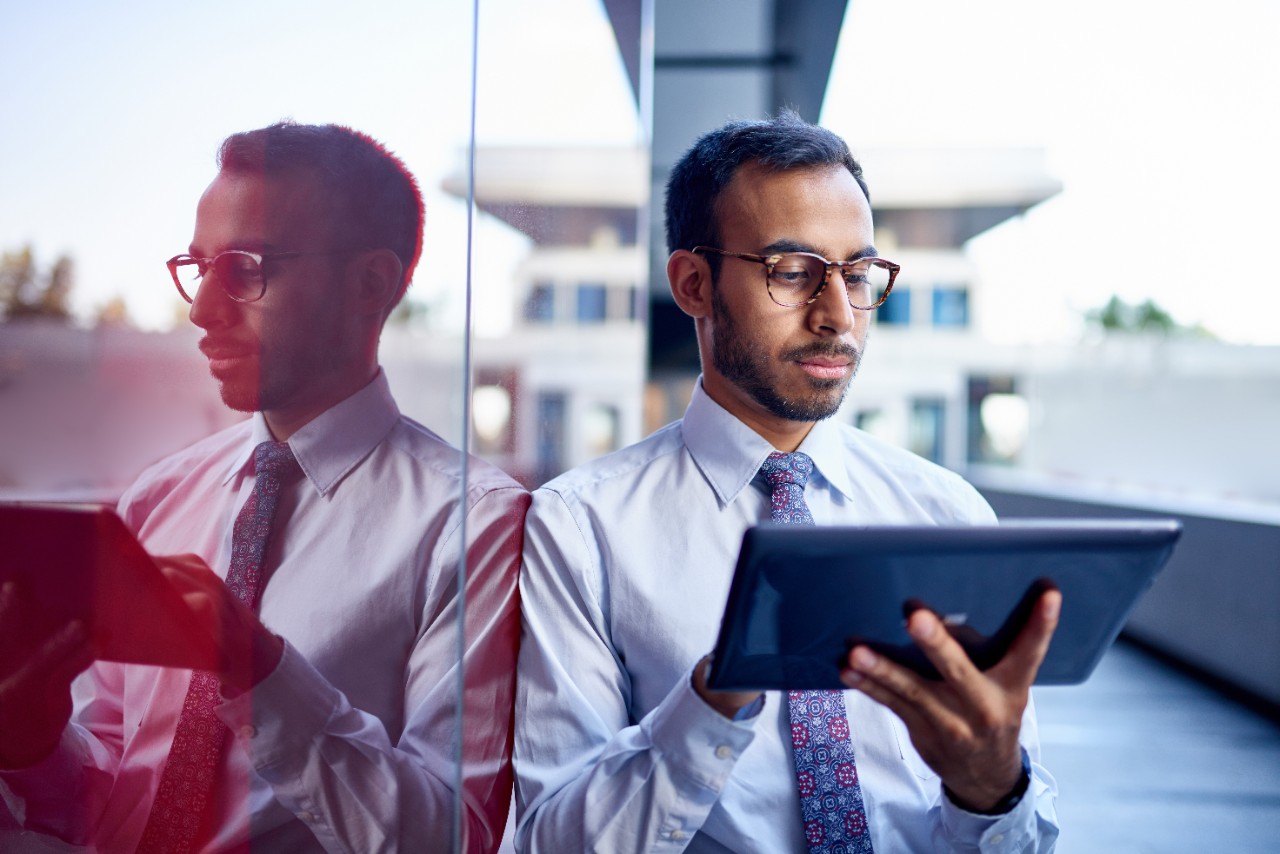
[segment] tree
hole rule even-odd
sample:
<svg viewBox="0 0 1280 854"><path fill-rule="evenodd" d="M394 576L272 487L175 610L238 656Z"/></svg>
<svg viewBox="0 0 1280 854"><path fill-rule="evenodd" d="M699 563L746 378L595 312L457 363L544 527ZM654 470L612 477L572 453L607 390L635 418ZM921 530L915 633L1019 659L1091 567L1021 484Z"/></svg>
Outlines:
<svg viewBox="0 0 1280 854"><path fill-rule="evenodd" d="M1205 331L1197 327L1187 327L1177 323L1169 313L1152 300L1148 299L1138 304L1130 304L1113 295L1102 308L1092 310L1086 313L1086 319L1106 332L1154 332L1167 335L1189 333L1204 335Z"/></svg>
<svg viewBox="0 0 1280 854"><path fill-rule="evenodd" d="M32 249L29 244L18 250L0 254L0 321L15 321L36 318L45 318L65 323L71 321L71 312L68 304L73 282L73 263L69 257L61 255L47 272L40 272Z"/></svg>

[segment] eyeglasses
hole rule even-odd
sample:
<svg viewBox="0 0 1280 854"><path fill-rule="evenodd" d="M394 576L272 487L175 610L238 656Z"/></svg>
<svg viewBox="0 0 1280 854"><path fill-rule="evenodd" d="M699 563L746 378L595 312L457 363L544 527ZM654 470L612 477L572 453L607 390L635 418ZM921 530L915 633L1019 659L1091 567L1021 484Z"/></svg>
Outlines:
<svg viewBox="0 0 1280 854"><path fill-rule="evenodd" d="M168 260L166 264L181 295L188 303L193 303L199 289L211 271L215 279L232 300L243 303L250 303L261 299L265 293L267 281L263 265L268 261L312 255L340 254L351 250L337 250L306 252L299 251L263 254L240 250L227 250L211 258L196 257L186 254L180 254Z"/></svg>
<svg viewBox="0 0 1280 854"><path fill-rule="evenodd" d="M867 257L848 262L834 262L814 253L792 252L764 256L733 252L699 245L691 251L698 253L712 253L762 264L765 269L767 290L773 302L784 307L797 307L811 304L820 296L826 286L833 268L838 269L844 281L850 306L860 310L873 310L884 303L900 270L899 265L877 257Z"/></svg>

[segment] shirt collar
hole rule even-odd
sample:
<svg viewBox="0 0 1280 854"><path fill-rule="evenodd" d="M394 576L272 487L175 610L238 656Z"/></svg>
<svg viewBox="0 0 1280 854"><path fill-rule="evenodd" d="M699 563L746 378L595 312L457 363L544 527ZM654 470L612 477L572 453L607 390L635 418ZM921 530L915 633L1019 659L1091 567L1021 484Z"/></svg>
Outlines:
<svg viewBox="0 0 1280 854"><path fill-rule="evenodd" d="M767 456L775 450L765 439L710 398L704 391L699 376L681 426L683 439L693 458L723 504L731 502L754 478ZM816 422L798 449L810 455L820 475L846 497L852 497L852 492L839 427L831 418Z"/></svg>
<svg viewBox="0 0 1280 854"><path fill-rule="evenodd" d="M336 486L387 434L399 419L400 413L392 395L384 372L380 370L374 379L363 388L319 415L292 435L288 443L303 472L318 492L327 496ZM223 482L228 483L239 474L251 472L254 449L259 443L273 440L261 411L252 415L250 433L246 444L235 456Z"/></svg>

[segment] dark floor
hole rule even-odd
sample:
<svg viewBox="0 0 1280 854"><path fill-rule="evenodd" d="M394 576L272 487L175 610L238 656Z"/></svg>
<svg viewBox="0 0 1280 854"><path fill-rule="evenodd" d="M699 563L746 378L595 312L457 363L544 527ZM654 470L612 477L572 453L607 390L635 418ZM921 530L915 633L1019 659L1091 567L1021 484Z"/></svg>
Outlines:
<svg viewBox="0 0 1280 854"><path fill-rule="evenodd" d="M1280 851L1280 725L1228 699L1134 647L1121 643L1114 646L1085 685L1035 689L1044 761L1059 782L1058 812L1062 831L1058 849L1061 854L1207 852L1274 854Z"/></svg>

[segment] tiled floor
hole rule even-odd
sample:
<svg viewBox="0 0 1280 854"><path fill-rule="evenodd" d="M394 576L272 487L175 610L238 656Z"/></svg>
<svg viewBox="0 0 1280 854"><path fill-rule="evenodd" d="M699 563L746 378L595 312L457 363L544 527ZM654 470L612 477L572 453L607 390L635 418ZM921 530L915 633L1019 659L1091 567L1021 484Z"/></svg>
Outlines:
<svg viewBox="0 0 1280 854"><path fill-rule="evenodd" d="M1233 854L1275 854L1280 851L1280 726L1238 705L1126 644L1114 646L1089 681L1081 686L1035 689L1044 761L1059 782L1058 814L1063 829L1057 850L1063 854L1167 854L1181 852L1229 852Z"/></svg>

